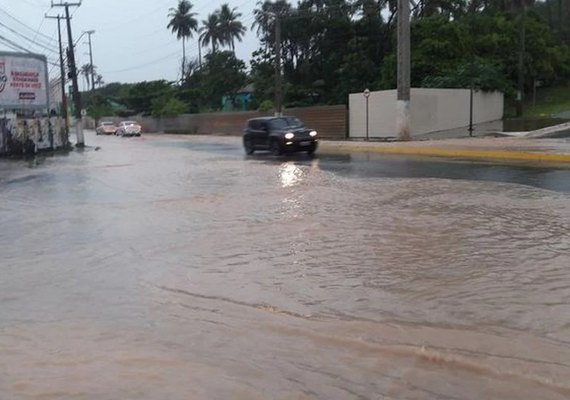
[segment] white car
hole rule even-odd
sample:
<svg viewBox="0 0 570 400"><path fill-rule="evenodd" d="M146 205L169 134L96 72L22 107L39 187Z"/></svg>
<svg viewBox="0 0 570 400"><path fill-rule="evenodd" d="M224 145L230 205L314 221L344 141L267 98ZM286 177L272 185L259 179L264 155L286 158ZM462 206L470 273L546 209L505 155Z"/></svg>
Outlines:
<svg viewBox="0 0 570 400"><path fill-rule="evenodd" d="M116 135L121 136L141 136L142 127L136 122L134 121L124 121L119 124L116 134Z"/></svg>
<svg viewBox="0 0 570 400"><path fill-rule="evenodd" d="M97 135L101 135L116 134L117 129L116 125L113 122L105 121L100 123L100 124L96 129L96 133Z"/></svg>

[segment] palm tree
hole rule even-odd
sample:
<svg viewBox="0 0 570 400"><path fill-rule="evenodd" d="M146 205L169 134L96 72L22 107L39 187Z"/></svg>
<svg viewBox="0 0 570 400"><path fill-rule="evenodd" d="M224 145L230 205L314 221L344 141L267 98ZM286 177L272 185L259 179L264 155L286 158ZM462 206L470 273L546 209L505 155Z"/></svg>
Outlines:
<svg viewBox="0 0 570 400"><path fill-rule="evenodd" d="M261 1L261 0L257 2L257 7L254 11L255 19L251 27L252 31L257 25L257 36L261 35L271 39L271 43L274 39L273 37L275 24L275 17L278 16L281 18L291 14L291 5L285 0L277 0L273 2L269 0Z"/></svg>
<svg viewBox="0 0 570 400"><path fill-rule="evenodd" d="M196 13L191 12L193 5L187 0L179 0L178 6L175 8L170 8L168 16L170 20L167 26L177 37L178 40L182 39L183 56L182 63L182 76L185 77L185 67L186 57L185 42L187 38L191 38L193 36L193 32L196 32L198 27L198 21L194 18Z"/></svg>
<svg viewBox="0 0 570 400"><path fill-rule="evenodd" d="M99 74L97 74L95 78L95 85L99 87L100 89L105 83L103 79L103 76Z"/></svg>
<svg viewBox="0 0 570 400"><path fill-rule="evenodd" d="M212 44L212 54L216 52L217 46L219 44L223 44L224 40L221 29L219 14L218 12L214 12L213 14L209 14L207 20L203 20L202 23L203 26L200 29L200 43L207 45Z"/></svg>
<svg viewBox="0 0 570 400"><path fill-rule="evenodd" d="M224 43L230 45L231 50L235 53L235 41L236 39L241 42L242 38L246 31L245 27L238 19L243 15L236 11L236 7L230 9L229 5L225 2L217 12L219 16L221 33Z"/></svg>
<svg viewBox="0 0 570 400"><path fill-rule="evenodd" d="M91 66L91 64L85 64L81 66L80 71L80 72L84 77L86 81L87 88L91 87L90 78L91 80L92 72L94 72L94 67Z"/></svg>

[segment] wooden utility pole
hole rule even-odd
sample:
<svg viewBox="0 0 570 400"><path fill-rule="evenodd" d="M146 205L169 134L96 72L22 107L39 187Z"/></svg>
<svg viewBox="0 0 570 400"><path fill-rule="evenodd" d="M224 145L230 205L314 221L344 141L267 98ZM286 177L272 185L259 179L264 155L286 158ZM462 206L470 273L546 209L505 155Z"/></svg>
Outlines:
<svg viewBox="0 0 570 400"><path fill-rule="evenodd" d="M81 110L82 112L81 98L78 84L76 63L75 59L74 44L72 37L71 22L70 23L69 7L80 6L82 2L76 3L66 3L53 4L52 2L51 7L65 7L65 16L67 24L69 58L68 60L70 69L69 73L72 81L72 93L74 108L74 113L76 128L77 143L76 144L77 147L84 147L85 144L82 126L82 119Z"/></svg>
<svg viewBox="0 0 570 400"><path fill-rule="evenodd" d="M410 9L409 0L398 0L397 17L397 122L398 138L401 140L410 140Z"/></svg>
<svg viewBox="0 0 570 400"><path fill-rule="evenodd" d="M63 48L61 30L61 21L62 17L59 15L55 17L50 16L46 15L45 18L50 19L57 19L58 27L59 54L60 60L61 87L62 95L61 116L63 120L64 126L65 136L63 139L64 145L67 146L69 139L68 109L67 103L66 86L65 68L63 52Z"/></svg>
<svg viewBox="0 0 570 400"><path fill-rule="evenodd" d="M282 77L281 54L281 16L277 13L274 14L275 20L275 50L276 54L275 73L275 116L282 116Z"/></svg>

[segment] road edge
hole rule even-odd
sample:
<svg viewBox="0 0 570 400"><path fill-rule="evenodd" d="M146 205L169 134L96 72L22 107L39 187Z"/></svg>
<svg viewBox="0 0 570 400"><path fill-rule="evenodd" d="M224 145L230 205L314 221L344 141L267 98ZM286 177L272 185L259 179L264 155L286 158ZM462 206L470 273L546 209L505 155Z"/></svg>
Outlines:
<svg viewBox="0 0 570 400"><path fill-rule="evenodd" d="M570 154L564 153L554 153L506 150L475 149L432 147L413 147L393 145L388 146L384 145L373 145L343 144L321 143L321 149L328 150L336 150L354 152L387 154L398 155L420 156L482 160L522 161L544 163L570 164Z"/></svg>

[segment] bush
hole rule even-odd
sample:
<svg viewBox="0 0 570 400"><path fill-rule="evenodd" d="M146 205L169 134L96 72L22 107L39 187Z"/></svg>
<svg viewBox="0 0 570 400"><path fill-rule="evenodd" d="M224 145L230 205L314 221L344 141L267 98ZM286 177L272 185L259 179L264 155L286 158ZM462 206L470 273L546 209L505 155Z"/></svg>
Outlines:
<svg viewBox="0 0 570 400"><path fill-rule="evenodd" d="M169 117L173 117L184 113L188 111L188 105L184 102L174 97L167 99L163 97L152 100L152 115L156 117L160 117L164 116Z"/></svg>
<svg viewBox="0 0 570 400"><path fill-rule="evenodd" d="M261 112L267 112L271 111L275 109L273 101L269 100L264 100L259 106L258 111Z"/></svg>

